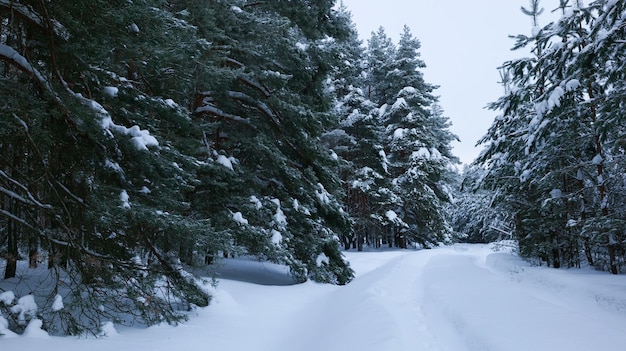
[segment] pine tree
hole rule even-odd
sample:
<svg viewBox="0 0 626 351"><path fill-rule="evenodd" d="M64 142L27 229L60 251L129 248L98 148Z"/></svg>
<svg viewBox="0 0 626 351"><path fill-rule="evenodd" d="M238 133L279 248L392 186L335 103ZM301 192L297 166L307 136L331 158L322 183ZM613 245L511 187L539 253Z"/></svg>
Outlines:
<svg viewBox="0 0 626 351"><path fill-rule="evenodd" d="M606 34L602 28L613 28L614 23L607 23L605 15L614 11L621 5L611 2L598 1L586 6L561 0L559 9L563 15L561 19L542 28L534 28L532 37L518 36L517 47L531 45L535 58L518 60L506 63L505 68L514 88L508 91L506 96L493 106L504 111L504 115L497 119L488 135L491 140L487 152L478 160L489 164L495 184L509 184L506 189L509 196L524 200L517 209L517 229L522 254L539 257L556 267L565 264L569 266L579 265L579 253L584 252L588 263L598 266L606 265L611 272L617 273L616 253L618 248L614 233L619 232L622 220L609 211L611 193L607 180L615 177L607 171L607 160L612 159L609 146L616 136L603 132L610 129L620 130L621 121L613 117L613 107L605 109L606 93L613 90L612 76L617 72L612 65L606 66L603 62L620 62L622 56L609 49L601 58L595 52L607 47ZM533 1L531 10L524 11L535 18L539 14L537 1ZM599 263L593 258L597 255L609 258L607 263Z"/></svg>
<svg viewBox="0 0 626 351"><path fill-rule="evenodd" d="M450 218L450 224L455 234L455 239L463 242L478 243L487 243L505 239L511 239L513 226L511 213L505 202L497 201L501 193L497 190L491 190L480 187L486 172L484 168L473 166L465 166L462 173L456 175L453 195L455 200L447 206Z"/></svg>
<svg viewBox="0 0 626 351"><path fill-rule="evenodd" d="M368 98L375 103L380 106L391 102L396 92L391 86L392 83L388 80L388 76L394 69L393 64L396 48L392 41L387 35L383 27L380 27L377 32L372 32L368 42L367 53L367 77L365 90Z"/></svg>
<svg viewBox="0 0 626 351"><path fill-rule="evenodd" d="M385 77L389 91L395 91L394 102L382 107L382 115L385 132L386 153L389 160L389 172L392 178L393 191L401 201L388 209L390 216L401 220L400 225L395 227L395 235L400 247L406 246L406 240L428 246L447 240L449 233L443 204L449 200L449 194L443 178L447 170L456 160L450 152L450 142L457 138L447 130L449 124L436 104L437 99L432 93L436 87L425 82L420 69L426 65L419 57L420 42L412 36L409 28L405 26L391 68Z"/></svg>
<svg viewBox="0 0 626 351"><path fill-rule="evenodd" d="M188 156L188 136L199 133L190 122L186 110L175 103L193 76L185 75L193 65L184 54L194 51L198 44L180 39L194 37L194 28L184 24L160 2L113 4L95 1L54 4L13 2L1 5L3 15L14 16L13 26L3 26L1 49L5 78L2 94L9 97L11 121L8 126L22 141L11 139L3 143L2 178L3 200L9 210L2 213L12 240L10 248L27 247L31 257L41 250L48 260L49 280L32 292L47 305L57 292L65 297L67 313L43 316L52 332L79 333L85 330L96 331L103 320L115 320L132 310L129 317L143 323L174 322L184 318L183 310L193 305L206 305L210 297L198 281L185 271L179 260L181 247L192 247L211 231L206 224L187 215L188 207L181 196L195 184L196 161ZM25 158L3 151L20 149ZM15 271L7 270L4 275L9 278ZM171 304L174 297L180 304ZM10 83L15 93L7 89Z"/></svg>
<svg viewBox="0 0 626 351"><path fill-rule="evenodd" d="M207 80L194 107L197 117L211 120L204 128L206 149L210 162L225 164L222 176L212 170L203 176L203 191L193 196L194 209L200 216L210 218L219 230L232 236L236 250L289 265L298 280L310 278L344 284L351 279L351 271L341 257L334 236L349 229L349 222L335 196L340 184L334 170L334 160L318 139L330 120L329 103L323 84L333 65L332 40L314 35L311 28L301 28L298 24L305 13L285 9L279 2L238 7L225 4L220 8L219 24L222 29L218 38L207 38L225 58L222 64L226 70L223 87L209 86L214 80ZM236 225L232 218L239 212L248 224ZM322 253L331 259L329 264L320 266L317 259ZM215 183L216 175L220 179L216 189L209 183ZM329 19L335 15L329 12Z"/></svg>
<svg viewBox="0 0 626 351"><path fill-rule="evenodd" d="M382 125L379 117L378 106L368 99L366 91L366 77L362 74L367 64L364 49L349 14L345 8L340 8L346 21L351 29L349 37L340 43L341 61L337 71L333 72L330 86L335 102L334 114L338 116L336 128L326 133L324 139L327 144L340 158L340 174L344 183L345 195L344 202L353 221L353 230L342 237L345 249L355 247L361 250L364 243L369 242L375 246L385 243L392 244L386 236L381 237L382 230L387 221L384 210L387 204L392 202L385 155L382 143Z"/></svg>
<svg viewBox="0 0 626 351"><path fill-rule="evenodd" d="M337 198L341 188L330 152L321 145L319 137L331 122L330 99L324 88L324 81L337 62L333 36L341 38L345 30L328 3L314 3L320 22L312 22L310 17L277 1L247 6L238 2L221 2L208 6L195 1L169 4L156 1L116 4L98 1L55 4L0 3L1 15L17 16L17 20L2 20L0 55L4 76L0 87L10 119L2 119L2 179L2 243L9 250L6 278L15 275L15 262L25 247L34 259L39 251L49 259L51 285L68 278L64 295L67 313L43 316L49 326L67 334L98 329L102 320L152 322L181 320L185 315L182 310L207 304L210 297L199 280L187 272L187 266L213 262L218 253L245 253L288 264L297 278L345 284L353 275L340 253L336 235L349 230L349 222ZM32 292L50 304L52 291Z"/></svg>

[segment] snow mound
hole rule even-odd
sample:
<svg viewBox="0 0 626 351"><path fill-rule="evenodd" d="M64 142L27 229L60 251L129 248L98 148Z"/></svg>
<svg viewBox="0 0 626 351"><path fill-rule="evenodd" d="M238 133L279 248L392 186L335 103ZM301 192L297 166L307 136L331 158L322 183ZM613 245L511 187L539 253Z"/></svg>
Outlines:
<svg viewBox="0 0 626 351"><path fill-rule="evenodd" d="M43 323L40 319L32 319L29 323L24 331L23 336L26 337L30 338L49 339L50 337L48 333L46 331L42 329Z"/></svg>

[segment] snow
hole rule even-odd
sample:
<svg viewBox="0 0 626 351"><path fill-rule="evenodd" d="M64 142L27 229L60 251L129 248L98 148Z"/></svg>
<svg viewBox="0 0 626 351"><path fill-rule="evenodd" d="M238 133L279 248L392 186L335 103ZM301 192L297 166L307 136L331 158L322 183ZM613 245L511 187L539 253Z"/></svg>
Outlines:
<svg viewBox="0 0 626 351"><path fill-rule="evenodd" d="M255 205L255 207L257 210L262 208L263 206L260 200L255 196L251 196L249 201Z"/></svg>
<svg viewBox="0 0 626 351"><path fill-rule="evenodd" d="M336 161L338 160L338 156L334 150L331 150L331 155L330 155L332 159Z"/></svg>
<svg viewBox="0 0 626 351"><path fill-rule="evenodd" d="M132 136L131 140L137 149L142 150L148 150L148 146L158 146L159 144L156 138L150 135L150 132L146 130L142 130L139 126L136 125L129 128L115 124L106 110L98 103L92 100L90 103L92 108L103 116L101 123L101 127L106 130L113 130L119 133Z"/></svg>
<svg viewBox="0 0 626 351"><path fill-rule="evenodd" d="M41 73L36 70L28 61L25 57L21 55L15 50L11 47L4 44L0 44L0 56L4 57L9 60L14 62L18 65L24 70L32 74L37 77L40 82L44 82L46 81Z"/></svg>
<svg viewBox="0 0 626 351"><path fill-rule="evenodd" d="M236 161L235 159L231 157L227 157L223 155L218 155L216 161L219 164L231 170L234 170L233 165L234 162L232 161Z"/></svg>
<svg viewBox="0 0 626 351"><path fill-rule="evenodd" d="M423 147L422 147L416 151L413 152L411 156L412 159L416 159L423 158L428 159L431 157L431 153L427 148Z"/></svg>
<svg viewBox="0 0 626 351"><path fill-rule="evenodd" d="M395 211L391 210L388 210L385 214L385 215L389 221L393 222L398 219L398 216Z"/></svg>
<svg viewBox="0 0 626 351"><path fill-rule="evenodd" d="M399 128L394 131L393 136L394 139L401 139L403 138L405 133L405 129L401 128Z"/></svg>
<svg viewBox="0 0 626 351"><path fill-rule="evenodd" d="M17 337L17 334L14 333L8 329L9 324L7 320L3 317L1 313L0 314L0 339L5 339L11 337Z"/></svg>
<svg viewBox="0 0 626 351"><path fill-rule="evenodd" d="M117 87L110 86L106 86L103 90L103 92L106 96L111 97L117 97L119 90Z"/></svg>
<svg viewBox="0 0 626 351"><path fill-rule="evenodd" d="M61 295L57 294L51 307L52 311L54 311L54 312L62 310L64 307L63 301Z"/></svg>
<svg viewBox="0 0 626 351"><path fill-rule="evenodd" d="M550 195L552 199L557 199L561 197L562 195L562 190L560 189L556 189L556 188L551 190Z"/></svg>
<svg viewBox="0 0 626 351"><path fill-rule="evenodd" d="M395 211L391 210L387 210L389 211L386 211L385 216L389 221L395 225L399 226L406 227L407 225L398 215Z"/></svg>
<svg viewBox="0 0 626 351"><path fill-rule="evenodd" d="M525 169L520 176L520 181L522 182L526 182L530 177L532 173L531 170Z"/></svg>
<svg viewBox="0 0 626 351"><path fill-rule="evenodd" d="M209 307L196 310L187 322L178 326L158 325L147 329L117 328L110 322L102 326L103 335L112 336L95 340L91 338L55 337L44 339L17 336L0 340L3 350L100 351L111 350L122 351L145 350L157 351L210 349L236 351L252 350L261 351L287 350L310 351L448 350L453 351L487 350L510 351L549 350L585 351L592 350L620 350L626 342L626 275L615 276L590 269L555 269L533 266L517 257L506 242L499 245L458 245L427 250L350 251L344 253L356 273L356 279L345 287L309 282L296 284L288 277L288 268L274 264L242 259L226 259L218 270L219 285L215 288L213 302ZM318 255L318 263L324 264L324 256Z"/></svg>
<svg viewBox="0 0 626 351"><path fill-rule="evenodd" d="M120 193L119 198L122 204L121 203L121 207L125 209L129 209L131 207L129 201L129 196L126 190L122 190Z"/></svg>
<svg viewBox="0 0 626 351"><path fill-rule="evenodd" d="M404 109L408 108L408 105L405 99L401 97L397 98L393 105L391 107L390 112L392 113L401 109Z"/></svg>
<svg viewBox="0 0 626 351"><path fill-rule="evenodd" d="M330 261L330 260L327 255L326 256L323 252L321 253L320 253L316 259L316 262L317 266L321 266L324 264L328 265Z"/></svg>
<svg viewBox="0 0 626 351"><path fill-rule="evenodd" d="M387 104L383 104L378 110L379 117L381 117L386 113L388 106Z"/></svg>
<svg viewBox="0 0 626 351"><path fill-rule="evenodd" d="M0 302L1 302L5 305L9 305L14 301L15 297L14 293L11 291L5 291L7 292L0 293Z"/></svg>
<svg viewBox="0 0 626 351"><path fill-rule="evenodd" d="M293 199L293 203L292 204L294 209L308 216L311 215L311 214L308 208L304 206L300 205L299 201L297 199Z"/></svg>
<svg viewBox="0 0 626 351"><path fill-rule="evenodd" d="M441 153L438 149L434 148L431 148L430 150L431 156L431 160L442 160L443 158L442 154Z"/></svg>
<svg viewBox="0 0 626 351"><path fill-rule="evenodd" d="M594 165L598 165L602 164L603 160L603 158L601 154L597 154L592 160L592 164Z"/></svg>
<svg viewBox="0 0 626 351"><path fill-rule="evenodd" d="M111 168L112 169L117 173L123 174L124 173L120 165L116 162L114 162L109 160L105 160L105 167Z"/></svg>
<svg viewBox="0 0 626 351"><path fill-rule="evenodd" d="M560 101L563 96L565 92L561 87L557 86L553 91L550 96L548 100L548 109L550 110L554 107L559 107L561 103Z"/></svg>
<svg viewBox="0 0 626 351"><path fill-rule="evenodd" d="M42 329L43 324L42 320L38 319L32 319L28 324L24 331L23 336L29 338L49 339L50 337L46 331Z"/></svg>
<svg viewBox="0 0 626 351"><path fill-rule="evenodd" d="M411 86L407 86L400 90L401 91L397 94L400 96L411 96L416 95L418 94L418 90L415 88Z"/></svg>
<svg viewBox="0 0 626 351"><path fill-rule="evenodd" d="M129 28L132 32L137 33L141 32L140 31L140 30L137 24L135 23L131 23L129 26Z"/></svg>
<svg viewBox="0 0 626 351"><path fill-rule="evenodd" d="M165 98L164 102L168 107L175 108L177 106L176 102L172 99L168 99L170 98L166 99Z"/></svg>
<svg viewBox="0 0 626 351"><path fill-rule="evenodd" d="M128 135L129 134L132 136L131 140L137 149L142 150L148 150L148 146L158 146L158 141L154 137L150 135L149 131L145 130L141 130L138 126L134 126L129 129Z"/></svg>
<svg viewBox="0 0 626 351"><path fill-rule="evenodd" d="M318 183L315 192L316 195L323 205L324 204L329 204L330 202L330 197L331 195L329 194L321 183Z"/></svg>
<svg viewBox="0 0 626 351"><path fill-rule="evenodd" d="M10 308L11 313L18 315L18 321L20 324L24 324L37 314L38 307L34 299L34 296L29 294L30 295L25 295L19 298L16 304Z"/></svg>
<svg viewBox="0 0 626 351"><path fill-rule="evenodd" d="M237 212L232 214L232 219L236 222L243 225L247 225L248 224L248 220L244 218L241 212Z"/></svg>
<svg viewBox="0 0 626 351"><path fill-rule="evenodd" d="M274 229L272 229L271 232L272 236L271 240L275 245L279 245L281 242L283 238L282 234L278 231Z"/></svg>
<svg viewBox="0 0 626 351"><path fill-rule="evenodd" d="M274 223L280 227L284 227L287 223L287 219L281 207L280 200L278 199L274 199L270 200L277 206L276 212L274 216L273 215L274 221Z"/></svg>
<svg viewBox="0 0 626 351"><path fill-rule="evenodd" d="M387 172L388 172L389 159L388 159L386 154L384 150L381 149L379 152L379 156L381 157L381 165L384 171Z"/></svg>
<svg viewBox="0 0 626 351"><path fill-rule="evenodd" d="M28 18L28 20L34 23L42 29L47 29L48 25L47 21L53 25L53 29L55 34L66 40L70 39L70 36L66 28L56 20L43 16L36 12L35 12L33 8L27 5L23 5L13 0L0 0L0 4L4 7L8 9L12 12L17 12L24 16ZM45 21L43 20L45 17Z"/></svg>
<svg viewBox="0 0 626 351"><path fill-rule="evenodd" d="M118 334L118 332L115 328L113 323L109 321L105 322L101 325L100 330L99 337L110 337L114 336Z"/></svg>
<svg viewBox="0 0 626 351"><path fill-rule="evenodd" d="M576 90L580 85L580 84L579 80L575 79L572 79L566 83L566 91L569 92Z"/></svg>

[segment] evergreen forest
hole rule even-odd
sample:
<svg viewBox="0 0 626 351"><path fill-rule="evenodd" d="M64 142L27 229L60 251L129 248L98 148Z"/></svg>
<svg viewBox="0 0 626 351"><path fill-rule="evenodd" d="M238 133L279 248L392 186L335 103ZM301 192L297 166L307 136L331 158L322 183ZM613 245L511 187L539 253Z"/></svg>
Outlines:
<svg viewBox="0 0 626 351"><path fill-rule="evenodd" d="M147 325L182 322L191 310L210 304L211 296L202 277L223 258L246 256L287 266L295 280L347 285L354 275L341 250L388 247L424 249L460 241L489 242L506 238L518 241L521 256L556 268L589 265L618 275L626 267L626 0L597 0L585 5L579 1L559 0L559 20L539 27L543 7L535 0L521 10L534 25L531 35L514 35L514 47L531 53L501 66L503 96L489 105L496 119L480 142L484 152L462 171L450 145L457 139L436 93L437 86L424 80L419 41L406 25L395 43L382 27L362 42L347 8L333 0L137 0L91 1L0 0L0 274L0 321L19 334L35 316L51 334L97 333L103 322ZM9 289L19 296L32 295L42 309L35 315L14 312L7 296ZM28 273L38 274L34 287ZM65 308L57 309L60 296ZM20 263L29 267L20 274Z"/></svg>

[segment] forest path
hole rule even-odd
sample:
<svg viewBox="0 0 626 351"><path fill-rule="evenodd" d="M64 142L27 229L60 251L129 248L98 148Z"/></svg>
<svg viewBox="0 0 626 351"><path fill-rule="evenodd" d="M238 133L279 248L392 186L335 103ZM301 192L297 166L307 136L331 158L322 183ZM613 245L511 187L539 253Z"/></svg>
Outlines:
<svg viewBox="0 0 626 351"><path fill-rule="evenodd" d="M457 245L418 251L401 250L344 253L357 273L354 281L344 287L310 282L290 285L285 267L244 260L227 260L210 306L197 311L187 322L175 327L162 325L146 329L118 327L119 332L98 340L54 337L37 338L27 337L0 339L1 350L111 351L109 350L193 351L205 349L236 351L416 351L556 351L623 350L626 343L626 275L615 276L589 269L558 270L531 266L506 249L495 252L493 245Z"/></svg>
<svg viewBox="0 0 626 351"><path fill-rule="evenodd" d="M351 284L331 290L295 310L287 329L281 333L281 341L274 350L286 350L288 345L300 344L300 350L434 350L467 351L584 350L602 349L597 345L609 345L616 349L626 344L626 290L614 290L613 283L624 287L626 277L614 277L614 283L608 274L586 270L557 270L531 266L506 250L498 252L488 245L456 245L456 246L413 252L387 252L388 258L373 257L373 253L347 253L358 275Z"/></svg>

